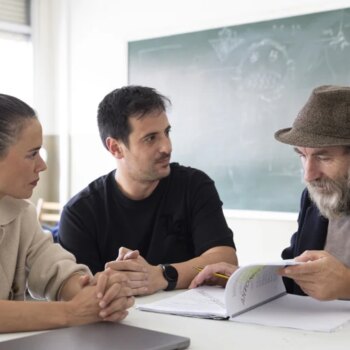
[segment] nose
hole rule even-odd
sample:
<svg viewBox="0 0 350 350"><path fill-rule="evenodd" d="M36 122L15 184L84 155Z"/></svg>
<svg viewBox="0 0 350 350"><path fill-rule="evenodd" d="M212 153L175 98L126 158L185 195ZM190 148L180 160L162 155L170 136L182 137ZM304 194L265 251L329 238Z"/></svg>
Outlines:
<svg viewBox="0 0 350 350"><path fill-rule="evenodd" d="M46 170L47 168L46 162L43 159L39 154L38 159L38 161L36 165L36 172L39 173Z"/></svg>
<svg viewBox="0 0 350 350"><path fill-rule="evenodd" d="M160 150L161 153L171 154L172 150L172 145L171 140L169 136L165 136L162 140Z"/></svg>
<svg viewBox="0 0 350 350"><path fill-rule="evenodd" d="M322 173L320 169L319 165L317 161L311 158L307 159L304 159L303 162L304 175L304 179L306 182L310 182L316 180L320 178Z"/></svg>

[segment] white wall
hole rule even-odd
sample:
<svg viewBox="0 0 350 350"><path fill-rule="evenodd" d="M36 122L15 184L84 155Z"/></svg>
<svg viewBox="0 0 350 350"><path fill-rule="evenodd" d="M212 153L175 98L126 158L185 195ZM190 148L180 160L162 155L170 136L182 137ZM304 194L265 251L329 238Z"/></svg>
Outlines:
<svg viewBox="0 0 350 350"><path fill-rule="evenodd" d="M293 220L283 220L271 218L267 219L253 218L244 218L234 216L236 217L228 217L227 221L233 232L240 264L244 264L256 261L278 260L283 249L288 246L291 234L295 232L297 227L296 218Z"/></svg>
<svg viewBox="0 0 350 350"><path fill-rule="evenodd" d="M132 40L182 33L251 22L349 7L350 1L333 0L329 1L317 0L244 0L179 0L175 1L157 0L73 0L34 0L34 6L40 7L44 1L49 13L39 21L42 29L55 27L51 37L59 41L60 45L55 47L61 60L53 64L53 76L56 82L50 82L51 77L46 77L48 86L54 87L49 102L57 109L61 101L66 109L59 122L67 126L67 133L71 141L71 148L65 151L70 157L69 185L65 193L69 196L77 192L93 179L113 168L114 163L99 141L96 123L96 112L98 103L106 93L127 83L127 41ZM296 228L295 217L291 220L281 220L277 218L261 219L234 218L229 218L229 223L236 234L236 240L242 261L274 258L287 243L290 235ZM37 100L39 105L48 99L43 92L37 91ZM56 17L54 24L45 19ZM64 74L58 74L61 70L60 61L64 68ZM52 114L58 118L58 113L53 110Z"/></svg>

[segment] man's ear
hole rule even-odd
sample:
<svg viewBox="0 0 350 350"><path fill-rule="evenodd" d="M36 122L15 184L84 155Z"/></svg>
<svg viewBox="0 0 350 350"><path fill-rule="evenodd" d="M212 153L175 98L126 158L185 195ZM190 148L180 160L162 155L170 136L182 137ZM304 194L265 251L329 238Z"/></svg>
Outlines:
<svg viewBox="0 0 350 350"><path fill-rule="evenodd" d="M123 158L123 151L122 142L115 139L111 137L107 137L106 141L105 142L108 150L115 158L119 159Z"/></svg>

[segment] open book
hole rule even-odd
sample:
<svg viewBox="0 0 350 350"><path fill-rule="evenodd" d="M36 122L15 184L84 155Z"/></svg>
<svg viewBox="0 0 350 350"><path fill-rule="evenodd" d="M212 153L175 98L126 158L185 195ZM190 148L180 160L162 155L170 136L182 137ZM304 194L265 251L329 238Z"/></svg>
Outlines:
<svg viewBox="0 0 350 350"><path fill-rule="evenodd" d="M304 329L309 330L330 331L335 329L350 319L350 301L331 301L323 302L307 297L287 294L281 277L276 273L277 269L287 265L301 264L292 260L282 260L275 262L243 266L236 270L229 279L225 288L213 286L201 286L155 302L135 306L140 310L194 317L221 319L229 319L234 321Z"/></svg>

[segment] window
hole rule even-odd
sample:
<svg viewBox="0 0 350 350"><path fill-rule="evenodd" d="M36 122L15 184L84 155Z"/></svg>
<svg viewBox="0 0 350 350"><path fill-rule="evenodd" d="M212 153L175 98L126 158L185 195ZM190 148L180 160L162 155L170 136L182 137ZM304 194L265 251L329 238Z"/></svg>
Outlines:
<svg viewBox="0 0 350 350"><path fill-rule="evenodd" d="M0 92L3 93L13 95L21 99L32 105L33 97L33 53L30 28L30 0L0 0L0 77Z"/></svg>

